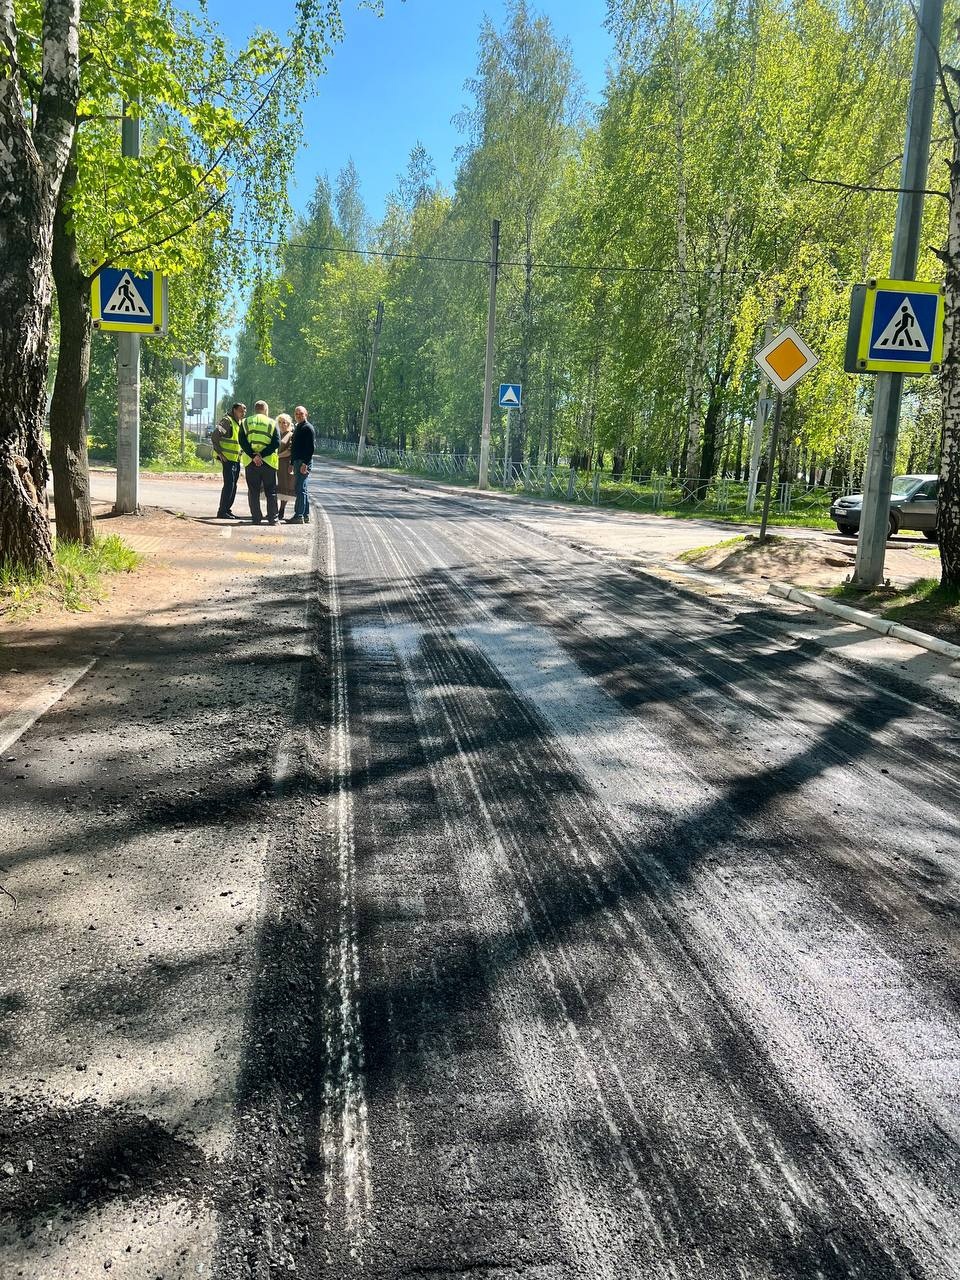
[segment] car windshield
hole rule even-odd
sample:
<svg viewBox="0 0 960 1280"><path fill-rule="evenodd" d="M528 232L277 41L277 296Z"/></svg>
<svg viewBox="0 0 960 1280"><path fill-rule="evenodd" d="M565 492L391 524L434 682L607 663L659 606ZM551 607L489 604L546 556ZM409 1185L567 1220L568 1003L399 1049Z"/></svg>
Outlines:
<svg viewBox="0 0 960 1280"><path fill-rule="evenodd" d="M913 488L923 480L923 476L913 475L902 476L894 477L892 484L892 496L905 496L909 494Z"/></svg>

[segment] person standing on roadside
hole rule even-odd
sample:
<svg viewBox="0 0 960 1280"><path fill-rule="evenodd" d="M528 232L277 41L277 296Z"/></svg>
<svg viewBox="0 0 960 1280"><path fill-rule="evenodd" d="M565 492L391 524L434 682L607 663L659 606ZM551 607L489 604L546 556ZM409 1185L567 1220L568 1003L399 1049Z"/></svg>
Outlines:
<svg viewBox="0 0 960 1280"><path fill-rule="evenodd" d="M296 407L294 415L296 421L291 448L290 461L294 473L295 499L294 516L285 522L295 524L309 524L310 510L308 485L315 448L315 430L309 420L306 408L301 405Z"/></svg>
<svg viewBox="0 0 960 1280"><path fill-rule="evenodd" d="M280 440L280 446L278 452L278 497L279 503L278 520L284 520L288 500L295 498L294 476L290 458L294 429L293 421L288 414L282 413L277 415L276 422Z"/></svg>
<svg viewBox="0 0 960 1280"><path fill-rule="evenodd" d="M238 519L231 510L235 499L240 471L240 433L246 413L246 406L238 402L233 405L229 414L221 418L210 438L215 455L221 463L223 483L217 515L217 519Z"/></svg>
<svg viewBox="0 0 960 1280"><path fill-rule="evenodd" d="M262 400L255 403L253 415L247 417L240 431L241 460L244 464L251 518L254 524L262 523L260 493L262 488L266 498L267 514L267 523L274 526L277 522L277 476L279 444L279 434L275 423L268 415L268 404Z"/></svg>

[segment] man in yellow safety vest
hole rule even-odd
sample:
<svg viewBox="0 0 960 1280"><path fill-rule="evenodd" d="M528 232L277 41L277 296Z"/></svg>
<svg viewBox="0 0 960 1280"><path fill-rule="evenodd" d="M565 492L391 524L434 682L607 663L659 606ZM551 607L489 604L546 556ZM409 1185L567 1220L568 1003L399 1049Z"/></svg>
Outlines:
<svg viewBox="0 0 960 1280"><path fill-rule="evenodd" d="M240 442L239 435L246 412L246 406L238 402L233 405L230 413L221 419L210 437L214 452L222 466L223 483L217 515L217 519L237 519L231 510L235 499L240 469Z"/></svg>
<svg viewBox="0 0 960 1280"><path fill-rule="evenodd" d="M277 488L278 452L280 443L279 434L275 422L268 415L268 404L263 401L256 401L254 414L247 417L239 433L241 460L244 466L252 521L256 525L262 523L260 496L261 486L265 494L267 509L267 523L274 526L277 522L278 510Z"/></svg>

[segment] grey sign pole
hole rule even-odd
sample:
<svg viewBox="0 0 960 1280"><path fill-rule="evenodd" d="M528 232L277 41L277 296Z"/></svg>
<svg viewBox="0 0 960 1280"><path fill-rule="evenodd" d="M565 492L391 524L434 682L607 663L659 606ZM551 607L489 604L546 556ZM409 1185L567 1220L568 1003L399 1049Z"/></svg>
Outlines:
<svg viewBox="0 0 960 1280"><path fill-rule="evenodd" d="M139 507L140 388L140 334L120 332L117 336L118 406L116 499L114 510L117 514L136 513ZM140 154L140 119L128 117L126 102L122 120L122 156L136 159Z"/></svg>
<svg viewBox="0 0 960 1280"><path fill-rule="evenodd" d="M922 193L927 183L931 133L938 72L938 55L943 13L943 0L920 0L908 113L906 138L891 263L891 279L914 279L919 255L924 198ZM903 382L903 374L889 373L876 375L870 443L866 463L862 514L853 583L867 589L878 585L883 577L885 551L889 530L890 506Z"/></svg>
<svg viewBox="0 0 960 1280"><path fill-rule="evenodd" d="M782 392L776 391L774 419L772 428L762 515L758 539L759 543L765 541L767 534L767 527L771 500L774 471L776 460L776 454L781 423L783 399Z"/></svg>
<svg viewBox="0 0 960 1280"><path fill-rule="evenodd" d="M500 220L492 220L490 270L484 382L478 484L480 491L489 488L490 439L492 406L492 388L496 311L496 296L498 269Z"/></svg>

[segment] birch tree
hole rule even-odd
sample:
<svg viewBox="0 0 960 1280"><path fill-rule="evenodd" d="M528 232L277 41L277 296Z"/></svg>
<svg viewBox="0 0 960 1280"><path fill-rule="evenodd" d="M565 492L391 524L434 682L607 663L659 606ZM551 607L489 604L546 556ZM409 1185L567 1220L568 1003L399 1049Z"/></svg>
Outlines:
<svg viewBox="0 0 960 1280"><path fill-rule="evenodd" d="M36 79L24 77L21 61L24 49L11 0L0 0L0 299L0 402L4 407L0 422L0 562L30 571L47 569L53 562L46 503L47 466L42 435L50 339L53 227L58 195L72 147L80 85L78 24L80 0L44 0L42 17L40 70Z"/></svg>

